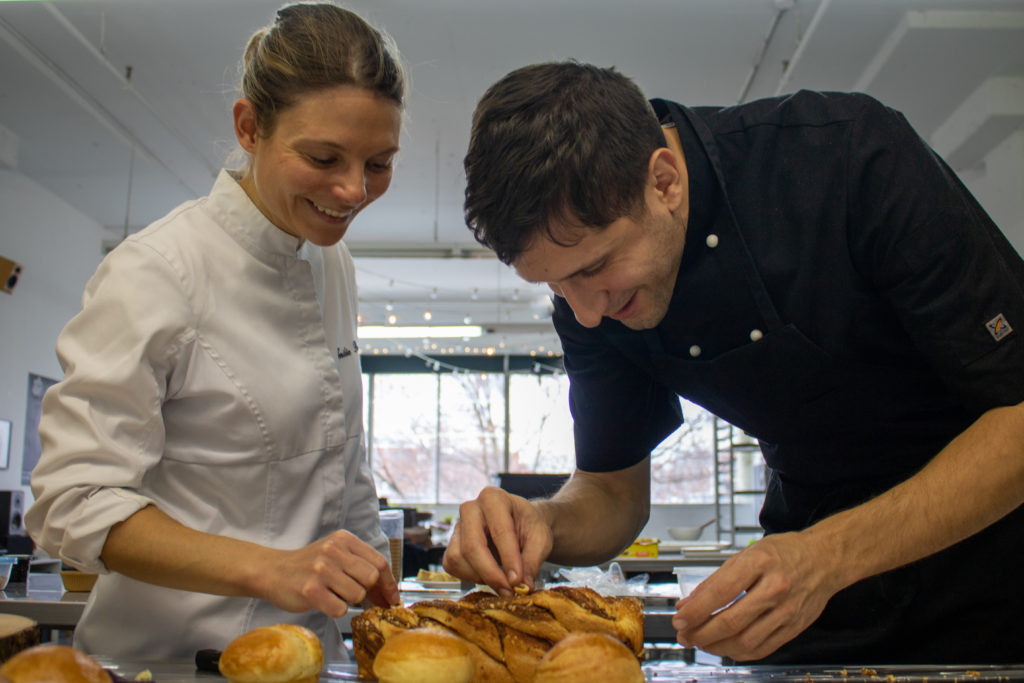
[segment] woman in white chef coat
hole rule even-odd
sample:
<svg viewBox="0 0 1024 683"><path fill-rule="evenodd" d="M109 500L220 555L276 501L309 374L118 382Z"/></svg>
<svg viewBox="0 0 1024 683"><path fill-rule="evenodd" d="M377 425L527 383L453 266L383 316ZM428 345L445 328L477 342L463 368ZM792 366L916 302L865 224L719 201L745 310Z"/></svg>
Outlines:
<svg viewBox="0 0 1024 683"><path fill-rule="evenodd" d="M63 329L56 346L65 377L45 394L40 425L42 455L31 480L36 500L26 518L32 538L48 552L83 570L101 574L75 633L75 645L88 652L122 657L191 658L199 648L221 648L237 635L261 625L288 622L306 625L319 635L329 659L344 656L334 618L365 599L381 605L399 601L379 523L376 490L365 458L360 370L356 344L356 291L352 258L341 241L356 214L387 190L398 145L405 90L404 74L391 39L349 11L327 4L285 6L272 25L254 34L244 54L241 97L233 107L235 133L249 160L243 172L222 171L208 196L183 204L110 252L86 287L82 311Z"/></svg>

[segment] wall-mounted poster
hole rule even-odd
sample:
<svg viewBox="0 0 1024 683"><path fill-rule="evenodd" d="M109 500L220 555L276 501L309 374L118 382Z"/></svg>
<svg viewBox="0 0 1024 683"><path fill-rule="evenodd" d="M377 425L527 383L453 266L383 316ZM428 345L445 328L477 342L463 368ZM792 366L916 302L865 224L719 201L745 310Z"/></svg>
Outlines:
<svg viewBox="0 0 1024 683"><path fill-rule="evenodd" d="M32 470L38 462L41 450L38 427L41 411L41 401L46 390L58 381L30 373L28 377L28 391L26 405L25 431L21 480L23 485L30 485Z"/></svg>
<svg viewBox="0 0 1024 683"><path fill-rule="evenodd" d="M11 435L11 430L12 424L10 420L0 419L0 469L7 469L9 462L9 451Z"/></svg>

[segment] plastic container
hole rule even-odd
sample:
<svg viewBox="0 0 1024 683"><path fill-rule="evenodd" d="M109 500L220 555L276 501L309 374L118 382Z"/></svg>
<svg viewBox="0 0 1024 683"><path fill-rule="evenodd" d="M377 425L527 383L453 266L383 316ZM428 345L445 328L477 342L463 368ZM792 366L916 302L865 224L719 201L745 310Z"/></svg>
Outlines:
<svg viewBox="0 0 1024 683"><path fill-rule="evenodd" d="M9 582L11 575L13 569L18 562L18 558L13 556L0 556L0 590L4 590Z"/></svg>
<svg viewBox="0 0 1024 683"><path fill-rule="evenodd" d="M680 597L685 597L715 570L715 567L707 567L696 566L692 567L674 567L672 571L677 577L680 593Z"/></svg>

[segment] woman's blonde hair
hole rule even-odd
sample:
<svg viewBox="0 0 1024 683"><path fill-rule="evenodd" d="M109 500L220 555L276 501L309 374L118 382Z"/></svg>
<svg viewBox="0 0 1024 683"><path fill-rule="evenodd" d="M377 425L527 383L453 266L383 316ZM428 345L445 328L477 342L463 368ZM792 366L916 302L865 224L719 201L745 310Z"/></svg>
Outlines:
<svg viewBox="0 0 1024 683"><path fill-rule="evenodd" d="M284 6L278 11L274 23L255 32L248 42L242 62L241 95L253 103L259 134L269 136L273 131L279 114L294 104L303 94L341 85L350 85L364 88L392 100L402 108L405 101L406 77L394 40L383 31L376 29L355 13L330 3L301 3Z"/></svg>

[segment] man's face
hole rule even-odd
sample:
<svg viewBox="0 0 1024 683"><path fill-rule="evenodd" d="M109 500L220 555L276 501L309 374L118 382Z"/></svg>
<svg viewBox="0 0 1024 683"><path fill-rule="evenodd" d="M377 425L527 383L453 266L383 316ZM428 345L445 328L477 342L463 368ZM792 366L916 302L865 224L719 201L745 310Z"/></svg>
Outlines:
<svg viewBox="0 0 1024 683"><path fill-rule="evenodd" d="M546 282L555 294L566 299L579 323L586 327L596 327L604 316L618 320L631 329L649 329L658 325L666 314L674 287L685 238L685 220L669 211L653 189L648 187L645 197L647 211L644 215L619 218L603 230L556 223L552 227L553 234L569 246L560 246L542 234L512 264L518 274L529 282Z"/></svg>

